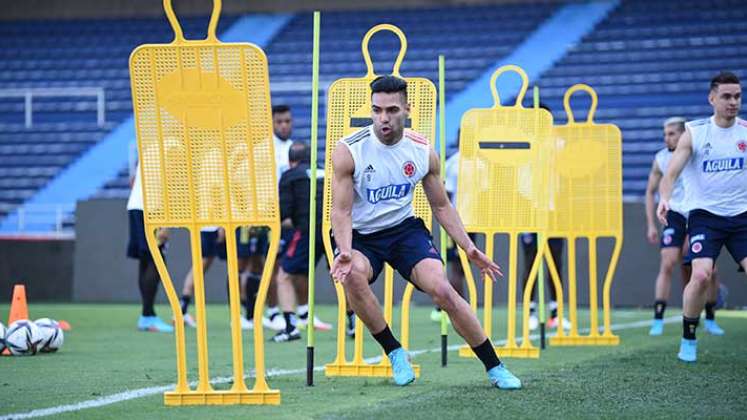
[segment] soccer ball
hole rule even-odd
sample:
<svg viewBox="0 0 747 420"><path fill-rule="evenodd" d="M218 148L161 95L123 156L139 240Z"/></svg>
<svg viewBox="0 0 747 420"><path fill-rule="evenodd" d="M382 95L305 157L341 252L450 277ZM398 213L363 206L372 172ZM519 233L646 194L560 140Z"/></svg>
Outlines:
<svg viewBox="0 0 747 420"><path fill-rule="evenodd" d="M8 327L5 337L5 343L12 355L18 356L35 355L43 338L38 327L32 322L28 320L17 320Z"/></svg>
<svg viewBox="0 0 747 420"><path fill-rule="evenodd" d="M42 352L55 352L64 344L64 334L57 321L47 318L41 318L34 322L39 329L42 337L42 340L37 349Z"/></svg>
<svg viewBox="0 0 747 420"><path fill-rule="evenodd" d="M5 341L6 329L4 325L0 322L0 353L2 353L5 349L6 348Z"/></svg>

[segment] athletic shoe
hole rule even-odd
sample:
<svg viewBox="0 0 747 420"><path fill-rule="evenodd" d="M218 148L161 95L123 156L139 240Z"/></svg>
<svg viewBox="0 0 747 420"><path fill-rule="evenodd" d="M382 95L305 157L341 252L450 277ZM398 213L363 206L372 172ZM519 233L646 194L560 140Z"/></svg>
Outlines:
<svg viewBox="0 0 747 420"><path fill-rule="evenodd" d="M346 328L346 335L350 338L354 338L355 336L355 316L352 316L348 318L348 322Z"/></svg>
<svg viewBox="0 0 747 420"><path fill-rule="evenodd" d="M314 329L321 331L329 331L332 329L332 325L328 323L322 321L316 316L314 316ZM299 329L305 329L307 325L307 318L300 318L299 316L298 321L298 325L297 325Z"/></svg>
<svg viewBox="0 0 747 420"><path fill-rule="evenodd" d="M490 382L496 387L500 389L521 389L521 381L516 377L505 367L503 363L500 363L499 365L492 368L487 372Z"/></svg>
<svg viewBox="0 0 747 420"><path fill-rule="evenodd" d="M394 381L398 386L405 386L411 383L415 380L415 375L410 363L408 353L401 347L394 350L388 354L391 363Z"/></svg>
<svg viewBox="0 0 747 420"><path fill-rule="evenodd" d="M275 331L281 331L285 330L285 321L281 313L277 313L272 315L269 319L263 316L263 326L271 329Z"/></svg>
<svg viewBox="0 0 747 420"><path fill-rule="evenodd" d="M184 323L190 327L195 328L196 328L196 322L194 318L189 314L188 313L183 315Z"/></svg>
<svg viewBox="0 0 747 420"><path fill-rule="evenodd" d="M722 336L726 333L725 332L720 326L718 326L715 320L710 320L706 319L704 325L706 331L710 334L716 336Z"/></svg>
<svg viewBox="0 0 747 420"><path fill-rule="evenodd" d="M686 362L696 362L697 356L697 340L693 339L693 340L682 338L679 352L678 357L681 361Z"/></svg>
<svg viewBox="0 0 747 420"><path fill-rule="evenodd" d="M137 326L138 330L143 331L157 332L172 333L174 330L173 326L169 325L156 316L140 316Z"/></svg>
<svg viewBox="0 0 747 420"><path fill-rule="evenodd" d="M284 330L284 331L279 332L274 336L270 339L275 342L285 342L297 340L301 338L300 332L297 328L293 328L293 330L289 332Z"/></svg>
<svg viewBox="0 0 747 420"><path fill-rule="evenodd" d="M557 328L559 323L558 318L559 317L550 317L547 323L548 328L552 328L555 329ZM566 330L570 330L571 326L570 321L564 318L563 317L562 323L563 329Z"/></svg>
<svg viewBox="0 0 747 420"><path fill-rule="evenodd" d="M253 330L254 328L254 324L253 320L249 320L244 317L240 317L240 322L242 331L243 330Z"/></svg>
<svg viewBox="0 0 747 420"><path fill-rule="evenodd" d="M431 311L430 317L431 321L438 323L440 323L441 322L442 312L443 311L435 309ZM448 324L451 324L450 318L446 315L446 320Z"/></svg>
<svg viewBox="0 0 747 420"><path fill-rule="evenodd" d="M534 314L530 314L528 324L529 322L529 327L530 331L533 331L537 329L539 325L539 321L538 317Z"/></svg>
<svg viewBox="0 0 747 420"><path fill-rule="evenodd" d="M661 336L663 333L663 319L654 319L651 326L649 333L650 336Z"/></svg>

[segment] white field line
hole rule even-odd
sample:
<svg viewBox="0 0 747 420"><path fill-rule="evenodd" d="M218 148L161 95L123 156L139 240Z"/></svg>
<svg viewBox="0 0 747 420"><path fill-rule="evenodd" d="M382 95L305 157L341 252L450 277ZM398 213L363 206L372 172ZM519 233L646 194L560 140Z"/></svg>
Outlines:
<svg viewBox="0 0 747 420"><path fill-rule="evenodd" d="M0 420L10 420L32 418L54 415L70 412L75 412L87 409L101 407L129 400L160 394L175 388L175 384L149 387L126 391L76 403L10 414L2 416ZM612 325L613 331L645 327L651 324L651 319ZM305 369L268 369L267 376L285 376L306 373ZM441 348L436 348L408 351L412 357L427 353L440 352ZM233 377L216 377L209 382L213 384L224 384L232 381ZM365 359L366 363L378 363L381 359L381 355ZM673 316L664 319L665 324L679 321L681 317ZM448 349L452 351L460 348L464 344L450 345ZM495 346L505 344L506 339L494 341ZM324 366L315 366L314 371L323 371ZM530 339L539 339L539 334L531 334ZM589 333L589 328L579 330L580 333ZM193 388L197 383L196 381L190 384ZM254 376L250 374L245 377L249 378Z"/></svg>

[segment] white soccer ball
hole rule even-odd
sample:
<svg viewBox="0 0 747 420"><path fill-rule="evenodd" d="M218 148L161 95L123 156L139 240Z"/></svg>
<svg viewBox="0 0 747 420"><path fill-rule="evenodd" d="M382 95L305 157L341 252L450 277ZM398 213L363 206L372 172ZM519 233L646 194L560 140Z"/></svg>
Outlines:
<svg viewBox="0 0 747 420"><path fill-rule="evenodd" d="M57 321L47 318L41 318L34 322L39 329L42 337L42 340L37 349L42 352L55 352L61 348L64 342L64 334Z"/></svg>
<svg viewBox="0 0 747 420"><path fill-rule="evenodd" d="M40 344L42 340L42 336L38 327L32 322L28 320L17 320L8 327L5 338L5 343L12 355L21 356L33 355L37 353Z"/></svg>
<svg viewBox="0 0 747 420"><path fill-rule="evenodd" d="M64 334L57 321L49 318L41 318L34 322L39 329L42 337L42 340L38 347L38 351L43 352L55 352L61 347L64 342Z"/></svg>
<svg viewBox="0 0 747 420"><path fill-rule="evenodd" d="M0 353L2 353L6 348L5 341L6 329L4 325L0 322Z"/></svg>

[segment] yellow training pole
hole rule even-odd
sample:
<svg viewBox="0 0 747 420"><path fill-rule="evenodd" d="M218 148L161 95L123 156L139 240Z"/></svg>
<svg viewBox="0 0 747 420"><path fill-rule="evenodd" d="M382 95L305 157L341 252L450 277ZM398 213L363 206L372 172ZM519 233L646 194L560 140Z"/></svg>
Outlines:
<svg viewBox="0 0 747 420"><path fill-rule="evenodd" d="M439 55L438 61L439 87L439 141L440 163L440 171L444 184L446 179L445 168L446 151L445 124L445 59L443 55ZM442 309L440 326L441 334L441 346L442 366L447 366L448 329L447 316L446 312ZM440 228L440 251L441 257L444 263L444 272L448 280L448 276L446 250L447 245L446 232L442 225Z"/></svg>
<svg viewBox="0 0 747 420"><path fill-rule="evenodd" d="M307 330L307 386L313 386L313 377L315 334L314 324L315 308L315 280L316 222L317 169L318 121L318 97L319 67L320 11L315 11L313 17L313 42L312 65L311 144L311 165L309 211L309 256L308 279L308 318L310 326Z"/></svg>

